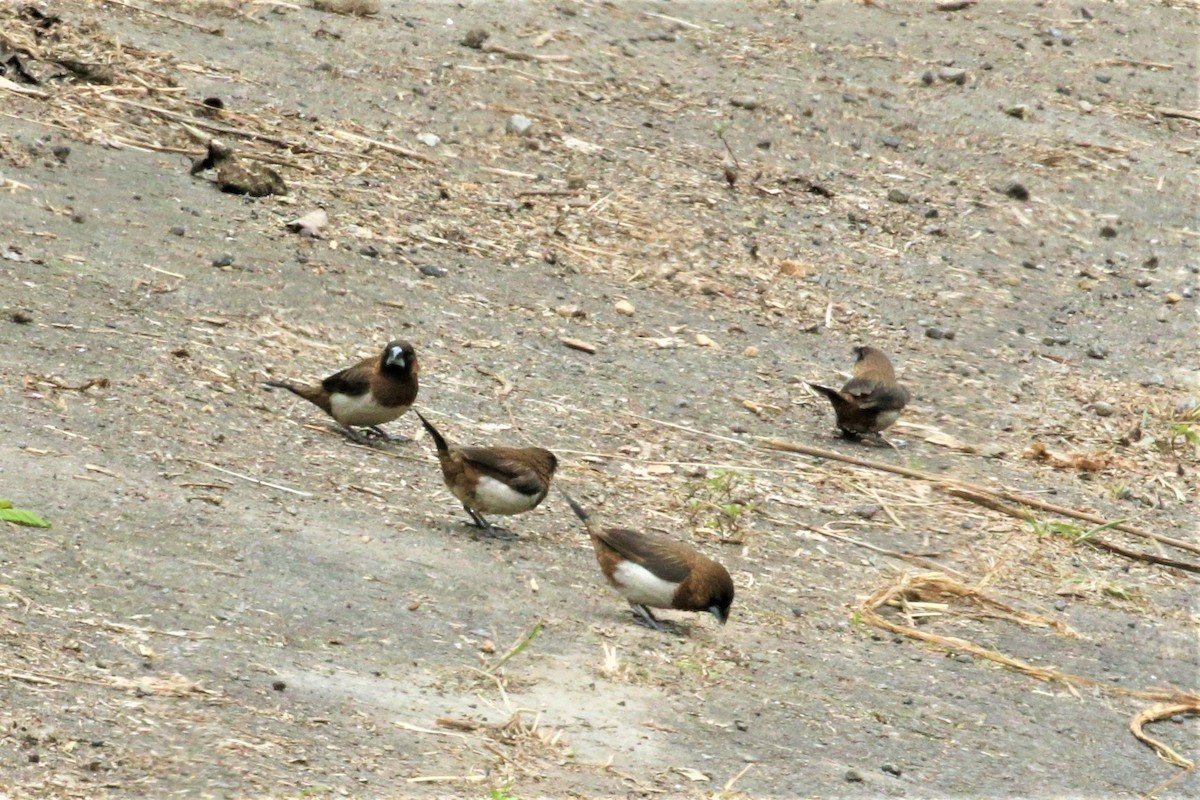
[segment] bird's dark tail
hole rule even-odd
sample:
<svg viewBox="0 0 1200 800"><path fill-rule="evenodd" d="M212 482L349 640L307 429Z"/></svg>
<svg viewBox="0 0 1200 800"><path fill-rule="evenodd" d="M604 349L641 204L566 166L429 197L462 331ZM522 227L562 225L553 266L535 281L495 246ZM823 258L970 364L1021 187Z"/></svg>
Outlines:
<svg viewBox="0 0 1200 800"><path fill-rule="evenodd" d="M264 382L264 386L285 389L307 400L312 400L309 390L309 387L289 381L282 380L276 381L268 381Z"/></svg>
<svg viewBox="0 0 1200 800"><path fill-rule="evenodd" d="M559 491L577 516L585 525L589 523L590 518L586 511L564 490L560 488Z"/></svg>
<svg viewBox="0 0 1200 800"><path fill-rule="evenodd" d="M836 389L809 381L805 381L810 387L824 395L832 401L842 400L839 392Z"/></svg>
<svg viewBox="0 0 1200 800"><path fill-rule="evenodd" d="M433 439L439 455L447 455L449 451L447 442L434 426L430 423L415 409L413 409L414 413L418 416L425 429Z"/></svg>

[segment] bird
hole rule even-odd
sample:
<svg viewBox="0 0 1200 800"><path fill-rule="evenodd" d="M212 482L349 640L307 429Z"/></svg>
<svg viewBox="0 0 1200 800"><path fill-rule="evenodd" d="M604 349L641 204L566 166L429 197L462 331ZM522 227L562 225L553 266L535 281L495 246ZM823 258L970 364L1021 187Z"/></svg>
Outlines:
<svg viewBox="0 0 1200 800"><path fill-rule="evenodd" d="M649 627L659 631L665 630L663 625L650 608L711 613L723 626L728 620L735 590L731 577L724 566L687 545L668 537L619 528L603 528L568 494L560 489L570 507L587 528L602 572L610 585L630 603L636 616Z"/></svg>
<svg viewBox="0 0 1200 800"><path fill-rule="evenodd" d="M267 381L266 386L286 389L316 405L331 416L344 428L351 439L362 442L354 427L367 427L386 440L392 438L378 426L399 418L412 406L419 392L418 365L413 346L407 341L396 340L388 343L379 356L365 359L357 364L330 375L318 384L300 384L287 380Z"/></svg>
<svg viewBox="0 0 1200 800"><path fill-rule="evenodd" d="M529 511L538 506L548 494L551 482L558 465L558 459L551 451L538 447L515 448L511 447L458 447L449 445L437 430L419 411L413 410L435 443L445 485L460 502L481 531L494 538L516 538L486 520L482 514L514 515Z"/></svg>
<svg viewBox="0 0 1200 800"><path fill-rule="evenodd" d="M891 363L883 352L873 347L860 346L853 349L856 359L852 378L839 390L806 380L806 383L829 399L835 412L837 426L845 438L856 439L863 434L880 434L895 423L910 398L909 391L898 383Z"/></svg>

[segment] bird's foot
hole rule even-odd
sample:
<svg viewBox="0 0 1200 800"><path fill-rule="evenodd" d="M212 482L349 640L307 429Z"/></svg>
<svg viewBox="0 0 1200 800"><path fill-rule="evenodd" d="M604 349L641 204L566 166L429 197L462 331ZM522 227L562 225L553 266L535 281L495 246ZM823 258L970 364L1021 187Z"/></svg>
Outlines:
<svg viewBox="0 0 1200 800"><path fill-rule="evenodd" d="M369 430L381 440L387 442L399 442L410 443L415 441L415 438L400 435L392 434L377 426L370 426Z"/></svg>
<svg viewBox="0 0 1200 800"><path fill-rule="evenodd" d="M353 443L364 446L373 446L372 439L363 433L347 426L342 426L335 429Z"/></svg>
<svg viewBox="0 0 1200 800"><path fill-rule="evenodd" d="M468 507L464 506L465 509L472 518L476 529L475 534L475 538L482 537L505 541L513 541L519 538L516 534L501 526L496 526L489 522L478 513Z"/></svg>
<svg viewBox="0 0 1200 800"><path fill-rule="evenodd" d="M658 619L647 606L634 604L632 607L634 618L637 623L649 628L658 632L667 632L678 633L677 629L671 624Z"/></svg>

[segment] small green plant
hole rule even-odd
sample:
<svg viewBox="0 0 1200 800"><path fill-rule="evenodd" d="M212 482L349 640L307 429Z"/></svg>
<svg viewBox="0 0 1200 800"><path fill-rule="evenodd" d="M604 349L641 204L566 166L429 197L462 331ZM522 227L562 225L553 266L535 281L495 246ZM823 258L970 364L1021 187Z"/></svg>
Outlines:
<svg viewBox="0 0 1200 800"><path fill-rule="evenodd" d="M1030 515L1027 520L1033 532L1038 536L1057 535L1065 536L1077 542L1082 542L1087 540L1099 533L1116 527L1127 522L1124 518L1110 521L1086 530L1082 527L1073 523L1061 522L1046 522Z"/></svg>
<svg viewBox="0 0 1200 800"><path fill-rule="evenodd" d="M1200 450L1200 432L1194 429L1192 423L1186 421L1172 424L1169 430L1170 434L1170 448L1173 454L1176 448L1176 441L1181 438L1195 450Z"/></svg>
<svg viewBox="0 0 1200 800"><path fill-rule="evenodd" d="M14 508L11 501L0 499L0 520L15 524L34 527L49 528L52 524L35 513L28 511Z"/></svg>
<svg viewBox="0 0 1200 800"><path fill-rule="evenodd" d="M510 794L511 788L509 785L502 788L492 788L488 797L486 800L520 800L516 795Z"/></svg>
<svg viewBox="0 0 1200 800"><path fill-rule="evenodd" d="M686 498L686 509L693 528L706 529L713 532L723 541L739 544L743 539L749 519L757 508L757 504L750 496L753 488L750 479L738 472L722 470L694 485Z"/></svg>

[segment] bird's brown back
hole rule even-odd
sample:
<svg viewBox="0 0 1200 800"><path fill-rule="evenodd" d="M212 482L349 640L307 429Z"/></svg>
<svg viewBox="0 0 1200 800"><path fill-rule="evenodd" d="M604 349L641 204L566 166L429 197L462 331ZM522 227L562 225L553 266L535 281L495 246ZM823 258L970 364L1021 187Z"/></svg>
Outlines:
<svg viewBox="0 0 1200 800"><path fill-rule="evenodd" d="M669 538L627 529L613 528L591 530L594 545L599 553L600 548L608 548L623 558L645 568L656 576L666 581L677 583L684 581L691 574L694 562L706 558L688 546Z"/></svg>
<svg viewBox="0 0 1200 800"><path fill-rule="evenodd" d="M550 482L557 467L557 457L546 449L533 447L527 448L497 447L493 448L466 447L450 449L457 452L463 463L482 474L505 483L521 493L529 495L543 495L548 491Z"/></svg>

